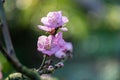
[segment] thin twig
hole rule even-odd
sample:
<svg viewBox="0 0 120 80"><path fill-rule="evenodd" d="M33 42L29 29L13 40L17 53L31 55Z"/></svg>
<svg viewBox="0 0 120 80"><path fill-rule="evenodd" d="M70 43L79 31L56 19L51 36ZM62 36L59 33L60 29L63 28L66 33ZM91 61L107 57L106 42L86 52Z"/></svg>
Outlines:
<svg viewBox="0 0 120 80"><path fill-rule="evenodd" d="M48 55L43 55L43 59L42 63L38 69L37 71L40 71L43 67L45 63L47 56Z"/></svg>

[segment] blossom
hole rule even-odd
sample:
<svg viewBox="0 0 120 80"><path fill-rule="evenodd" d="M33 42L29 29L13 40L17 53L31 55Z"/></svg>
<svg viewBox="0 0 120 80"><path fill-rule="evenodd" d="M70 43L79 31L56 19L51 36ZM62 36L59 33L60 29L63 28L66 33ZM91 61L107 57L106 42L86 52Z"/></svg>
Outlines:
<svg viewBox="0 0 120 80"><path fill-rule="evenodd" d="M41 21L44 25L49 27L54 28L58 27L63 26L63 24L68 22L68 21L67 17L63 16L62 17L62 12L60 11L56 12L49 12L47 15L47 17L43 17L41 20Z"/></svg>
<svg viewBox="0 0 120 80"><path fill-rule="evenodd" d="M62 32L58 32L53 39L53 43L57 45L58 48L59 46L59 50L60 49L65 47L65 42L62 36Z"/></svg>
<svg viewBox="0 0 120 80"><path fill-rule="evenodd" d="M62 37L62 32L58 32L55 36L54 40L55 38L54 42L57 43L59 50L56 51L55 56L58 58L65 58L66 56L66 54L68 51L72 53L73 49L72 43L68 42L65 42L63 38Z"/></svg>
<svg viewBox="0 0 120 80"><path fill-rule="evenodd" d="M43 27L42 25L38 25L38 28L45 31L50 32L55 29L57 28L61 28L62 31L67 31L67 28L63 27L62 26L66 23L68 22L68 18L66 16L62 16L62 12L60 11L56 11L58 12L49 12L45 18L44 16L41 20L42 24L43 22Z"/></svg>
<svg viewBox="0 0 120 80"><path fill-rule="evenodd" d="M66 42L62 37L62 32L58 32L57 34L57 31L58 29L62 31L66 31L69 30L65 27L63 27L65 23L69 22L68 21L68 18L66 16L62 16L62 12L61 11L58 11L54 12L49 12L45 18L44 16L41 20L41 23L42 21L43 25L38 25L38 28L45 31L49 32L50 34L48 37L44 35L39 37L38 39L37 46L38 51L42 52L44 54L51 56L54 54L57 58L64 58L66 57L68 52L70 52L70 54L73 50L72 44L70 42Z"/></svg>
<svg viewBox="0 0 120 80"><path fill-rule="evenodd" d="M63 38L62 37L62 32L58 32L55 36L51 35L48 36L48 37L44 35L39 37L38 39L37 46L38 51L40 51L44 54L46 54L50 56L52 55L62 48L66 47L65 46L65 42Z"/></svg>
<svg viewBox="0 0 120 80"><path fill-rule="evenodd" d="M37 46L37 50L43 52L41 53L46 54L50 56L56 52L57 48L53 43L52 45L52 35L47 36L49 37L42 35L44 36L40 36L38 39Z"/></svg>
<svg viewBox="0 0 120 80"><path fill-rule="evenodd" d="M39 37L38 40L37 45L38 49L37 47L38 51L41 51L42 53L50 56L54 54L57 58L65 58L66 57L66 53L69 51L70 52L74 51L73 50L72 44L69 42L65 42L63 38L62 37L62 32L58 32L55 36L51 35L48 36L48 37L44 35Z"/></svg>

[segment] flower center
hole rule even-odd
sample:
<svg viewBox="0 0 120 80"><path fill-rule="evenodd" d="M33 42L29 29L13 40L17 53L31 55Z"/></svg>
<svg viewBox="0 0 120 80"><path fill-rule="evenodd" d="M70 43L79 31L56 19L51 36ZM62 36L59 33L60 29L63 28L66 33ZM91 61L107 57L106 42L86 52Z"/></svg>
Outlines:
<svg viewBox="0 0 120 80"><path fill-rule="evenodd" d="M46 47L45 48L46 50L50 50L51 49L51 45L49 44L44 46Z"/></svg>

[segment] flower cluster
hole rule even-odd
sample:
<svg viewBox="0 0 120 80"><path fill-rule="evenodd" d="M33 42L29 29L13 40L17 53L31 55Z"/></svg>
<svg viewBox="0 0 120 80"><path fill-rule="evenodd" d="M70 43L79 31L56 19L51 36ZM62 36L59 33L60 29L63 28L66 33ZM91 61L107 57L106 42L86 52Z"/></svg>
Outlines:
<svg viewBox="0 0 120 80"><path fill-rule="evenodd" d="M49 36L43 35L38 38L37 46L37 50L41 52L46 55L51 56L53 55L57 57L58 58L65 58L67 55L67 53L72 53L73 49L72 44L70 42L66 42L63 38L62 35L63 33L61 31L68 31L68 30L65 26L64 28L64 24L68 22L68 18L64 16L62 16L62 12L60 11L56 12L50 12L46 15L48 16L42 18L41 21L43 24L44 25L38 25L38 28L45 31L49 33ZM58 31L58 30L62 30L60 31L59 32Z"/></svg>

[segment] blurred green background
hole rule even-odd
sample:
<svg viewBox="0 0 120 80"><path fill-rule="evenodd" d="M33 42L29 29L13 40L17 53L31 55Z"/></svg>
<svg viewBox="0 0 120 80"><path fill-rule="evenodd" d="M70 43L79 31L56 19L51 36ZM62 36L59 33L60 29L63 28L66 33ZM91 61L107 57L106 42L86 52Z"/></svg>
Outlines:
<svg viewBox="0 0 120 80"><path fill-rule="evenodd" d="M53 11L57 11L61 10L63 13L63 15L68 17L69 21L70 22L66 24L66 26L69 30L68 32L64 32L64 39L73 43L74 50L73 53L73 59L67 61L62 69L57 70L53 75L54 76L58 78L60 80L120 80L120 0L6 0L5 4L4 4L8 23L12 40L15 50L17 54L16 54L20 61L25 65L30 68L34 68L32 67L38 68L41 63L42 57L42 53L38 52L36 46L37 40L39 36L45 34L45 32L38 29L37 25L41 24L40 19L44 16L46 16L48 12ZM0 65L2 68L3 75L6 76L10 73L15 71L11 66L9 63L1 53L0 55ZM4 42L3 37L0 29L0 41Z"/></svg>

